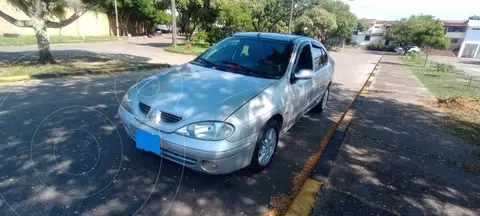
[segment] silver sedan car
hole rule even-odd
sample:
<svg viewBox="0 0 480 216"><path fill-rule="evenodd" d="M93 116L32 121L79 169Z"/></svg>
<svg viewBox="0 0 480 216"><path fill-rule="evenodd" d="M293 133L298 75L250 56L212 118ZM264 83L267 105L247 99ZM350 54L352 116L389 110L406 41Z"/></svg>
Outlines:
<svg viewBox="0 0 480 216"><path fill-rule="evenodd" d="M257 171L264 169L270 164L276 151L279 135L287 131L300 117L311 109L321 112L326 108L335 63L329 56L324 46L319 42L310 38L300 36L268 33L238 33L224 39L196 58L188 63L165 70L133 86L126 92L118 111L126 131L135 142L136 148L151 152L189 168L211 174L226 174L248 166Z"/></svg>

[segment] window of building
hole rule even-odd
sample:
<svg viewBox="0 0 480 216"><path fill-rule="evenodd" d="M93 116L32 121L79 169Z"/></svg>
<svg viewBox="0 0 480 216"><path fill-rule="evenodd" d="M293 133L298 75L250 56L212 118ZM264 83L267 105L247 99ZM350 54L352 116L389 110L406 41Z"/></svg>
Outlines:
<svg viewBox="0 0 480 216"><path fill-rule="evenodd" d="M466 31L466 27L462 26L449 26L447 30L447 32L464 32Z"/></svg>
<svg viewBox="0 0 480 216"><path fill-rule="evenodd" d="M367 35L367 37L366 35L364 41L370 41L371 36Z"/></svg>
<svg viewBox="0 0 480 216"><path fill-rule="evenodd" d="M451 39L451 44L455 44L458 43L458 39L454 38L455 39Z"/></svg>

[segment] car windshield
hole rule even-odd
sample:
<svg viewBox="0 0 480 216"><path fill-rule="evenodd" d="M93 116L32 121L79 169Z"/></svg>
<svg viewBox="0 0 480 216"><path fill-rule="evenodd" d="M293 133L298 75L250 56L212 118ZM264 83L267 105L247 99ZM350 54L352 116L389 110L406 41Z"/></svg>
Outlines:
<svg viewBox="0 0 480 216"><path fill-rule="evenodd" d="M292 51L293 44L286 41L280 41L266 40L255 38L246 38L230 37L220 42L194 60L193 62L208 67L214 67L221 70L245 74L246 75L274 79L280 79L286 72Z"/></svg>

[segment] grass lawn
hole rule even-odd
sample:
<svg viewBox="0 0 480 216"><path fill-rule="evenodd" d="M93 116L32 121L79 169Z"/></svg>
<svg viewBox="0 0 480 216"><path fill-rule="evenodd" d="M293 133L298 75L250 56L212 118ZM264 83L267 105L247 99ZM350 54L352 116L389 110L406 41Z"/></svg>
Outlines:
<svg viewBox="0 0 480 216"><path fill-rule="evenodd" d="M178 44L175 48L173 45L169 45L163 49L169 52L184 54L192 55L196 55L200 52L204 52L210 47L209 44L205 43L198 43L193 45L192 45L190 49L188 48L186 44Z"/></svg>
<svg viewBox="0 0 480 216"><path fill-rule="evenodd" d="M50 42L51 44L60 43L70 43L87 42L100 41L117 40L119 39L115 36L86 36L84 41L83 37L73 36L50 36ZM23 35L25 36L20 36L15 38L0 36L0 46L11 46L18 45L37 44L36 37L33 35ZM122 38L127 38L125 37L119 37Z"/></svg>
<svg viewBox="0 0 480 216"><path fill-rule="evenodd" d="M404 59L403 60L407 67L424 85L428 90L434 94L437 99L440 99L437 105L447 112L449 113L446 121L447 129L456 135L470 141L478 147L480 147L480 87L477 85L468 89L469 81L462 76L452 73L441 73L431 71L428 66L424 68L422 62ZM441 100L443 104L439 104Z"/></svg>
<svg viewBox="0 0 480 216"><path fill-rule="evenodd" d="M162 69L170 66L163 64L150 64L145 62L121 60L115 60L106 58L99 56L79 56L57 57L55 59L59 64L43 65L36 65L37 60L28 59L15 62L5 61L0 61L0 77L18 76L23 75L46 74L53 74L63 72L81 71L86 71L94 73L109 72L136 71L150 69Z"/></svg>

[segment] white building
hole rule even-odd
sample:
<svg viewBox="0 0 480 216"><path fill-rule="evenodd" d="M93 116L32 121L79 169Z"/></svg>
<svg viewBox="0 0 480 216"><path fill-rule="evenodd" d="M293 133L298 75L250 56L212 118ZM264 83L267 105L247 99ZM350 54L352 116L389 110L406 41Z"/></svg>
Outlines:
<svg viewBox="0 0 480 216"><path fill-rule="evenodd" d="M380 42L385 43L383 44L387 45L390 43L385 39L387 31L387 29L396 21L379 20L371 19L367 19L368 29L364 32L362 32L354 31L351 39L351 43L354 43L358 45L367 45L371 43Z"/></svg>
<svg viewBox="0 0 480 216"><path fill-rule="evenodd" d="M469 20L468 22L468 26L466 30L464 38L457 56L460 57L472 58L476 58L480 59L480 20Z"/></svg>
<svg viewBox="0 0 480 216"><path fill-rule="evenodd" d="M444 33L446 38L450 39L450 45L449 50L453 50L458 51L465 37L466 32L468 25L466 21L464 20L442 20L442 24L444 25Z"/></svg>
<svg viewBox="0 0 480 216"><path fill-rule="evenodd" d="M455 55L459 57L474 58L480 58L480 20L441 20L441 22L444 27L444 36L450 40L449 50L454 52L442 51L446 54ZM380 42L386 45L390 44L386 37L388 29L395 21L368 19L367 18L368 28L365 32L354 31L351 39L351 43L364 46L376 42Z"/></svg>

